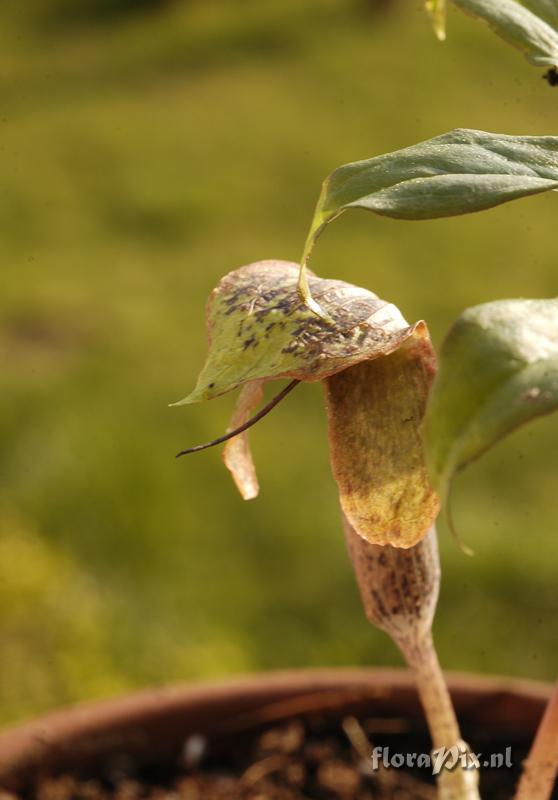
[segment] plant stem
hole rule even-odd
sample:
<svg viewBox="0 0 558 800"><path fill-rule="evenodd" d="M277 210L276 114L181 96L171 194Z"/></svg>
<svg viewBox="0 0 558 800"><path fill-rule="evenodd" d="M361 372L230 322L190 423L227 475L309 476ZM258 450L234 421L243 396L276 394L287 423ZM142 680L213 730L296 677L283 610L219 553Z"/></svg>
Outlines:
<svg viewBox="0 0 558 800"><path fill-rule="evenodd" d="M439 796L445 800L478 800L478 769L470 769L472 762L472 756L467 744L462 739L455 712L431 634L427 634L417 647L411 648L406 653L403 645L399 645L402 652L415 677L418 691L427 720L432 740L434 752L452 750L451 761L464 758L453 771L441 770L438 778ZM468 769L461 768L468 765Z"/></svg>
<svg viewBox="0 0 558 800"><path fill-rule="evenodd" d="M461 739L459 727L447 686L439 662L432 637L427 635L418 647L407 648L404 654L409 667L413 670L422 704L426 713L431 734L434 749L439 749L457 742Z"/></svg>
<svg viewBox="0 0 558 800"><path fill-rule="evenodd" d="M457 720L433 642L431 630L439 592L440 578L440 566L436 533L434 526L424 539L412 548L404 549L370 544L356 533L345 517L344 524L349 553L355 572L365 611L369 621L387 633L399 648L415 676L419 695L425 712L434 748L433 755L444 747L444 752L452 750L447 762L457 764L453 770L442 768L438 775L438 792L440 800L480 800L478 789L478 769L464 769L465 764L471 764L471 752L461 736Z"/></svg>
<svg viewBox="0 0 558 800"><path fill-rule="evenodd" d="M538 729L529 755L524 765L524 770L514 800L548 800L551 796L558 771L558 684L557 682Z"/></svg>

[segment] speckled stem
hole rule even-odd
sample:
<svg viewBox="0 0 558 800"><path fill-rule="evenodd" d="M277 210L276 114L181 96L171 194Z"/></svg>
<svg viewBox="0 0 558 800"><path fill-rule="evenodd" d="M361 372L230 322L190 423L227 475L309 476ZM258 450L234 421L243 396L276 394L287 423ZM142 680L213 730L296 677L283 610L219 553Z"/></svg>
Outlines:
<svg viewBox="0 0 558 800"><path fill-rule="evenodd" d="M514 800L550 800L558 772L558 683L557 683L539 726L535 739L528 757L524 765L524 770Z"/></svg>
<svg viewBox="0 0 558 800"><path fill-rule="evenodd" d="M463 769L461 765L468 757L470 750L462 739L450 696L436 653L431 631L440 585L440 567L436 532L434 526L424 539L412 548L404 549L370 544L356 533L345 517L344 524L349 554L354 568L366 615L369 621L387 633L397 645L415 675L419 694L425 712L433 743L433 752L451 748L463 758L452 771L443 768L438 776L438 792L440 800L478 800L478 769Z"/></svg>

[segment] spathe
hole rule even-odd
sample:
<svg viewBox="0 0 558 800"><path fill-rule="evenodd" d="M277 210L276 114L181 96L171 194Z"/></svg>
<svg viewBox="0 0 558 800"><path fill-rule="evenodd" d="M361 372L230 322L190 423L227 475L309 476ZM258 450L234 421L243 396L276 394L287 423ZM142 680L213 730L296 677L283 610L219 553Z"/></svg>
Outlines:
<svg viewBox="0 0 558 800"><path fill-rule="evenodd" d="M237 387L243 386L231 423L231 429L244 424L261 399L263 382L285 377L302 381L324 381L327 399L332 464L344 512L359 535L373 543L410 548L428 532L439 510L438 499L428 483L420 428L430 384L435 372L435 356L424 321L409 326L396 307L366 290L341 281L309 277L311 290L333 322L316 317L299 298L297 287L299 265L281 261L262 261L240 268L224 277L208 299L207 313L210 353L193 392L178 404L214 398ZM258 485L246 431L227 442L223 458L245 500L257 496Z"/></svg>

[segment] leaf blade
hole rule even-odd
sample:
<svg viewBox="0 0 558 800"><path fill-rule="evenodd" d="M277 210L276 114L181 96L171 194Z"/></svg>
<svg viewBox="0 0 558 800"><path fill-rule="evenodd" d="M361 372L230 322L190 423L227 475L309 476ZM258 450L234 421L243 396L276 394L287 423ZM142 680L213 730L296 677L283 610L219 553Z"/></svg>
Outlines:
<svg viewBox="0 0 558 800"><path fill-rule="evenodd" d="M558 4L553 0L523 0L523 4L535 14L544 20L550 25L555 28L558 26Z"/></svg>
<svg viewBox="0 0 558 800"><path fill-rule="evenodd" d="M466 13L485 22L503 39L523 52L527 59L536 66L556 66L558 62L558 33L551 23L556 21L556 10L551 8L551 4L542 0L532 0L524 6L514 0L452 0L455 4Z"/></svg>
<svg viewBox="0 0 558 800"><path fill-rule="evenodd" d="M362 207L385 216L402 219L424 219L464 214L496 206L510 200L558 188L558 136L511 136L466 129L456 129L440 136L394 152L343 165L335 170L325 179L310 228L304 253L303 264L307 261L317 238L332 221L349 208ZM438 192L429 203L428 189L450 185L453 181L456 196L446 195L447 205ZM419 180L432 182L414 184L410 187L422 190L422 196L410 210L408 204L409 185L404 189L404 185Z"/></svg>
<svg viewBox="0 0 558 800"><path fill-rule="evenodd" d="M548 300L503 300L474 307L464 312L451 329L441 349L438 375L434 383L426 414L424 431L431 481L442 495L446 495L453 475L478 458L498 441L516 428L532 419L558 409L558 299Z"/></svg>
<svg viewBox="0 0 558 800"><path fill-rule="evenodd" d="M350 204L349 208L361 208L372 211L380 215L403 220L421 220L455 216L482 211L512 200L552 190L558 186L557 182L541 178L492 175L488 176L445 175L429 178L419 178L379 191L372 195Z"/></svg>

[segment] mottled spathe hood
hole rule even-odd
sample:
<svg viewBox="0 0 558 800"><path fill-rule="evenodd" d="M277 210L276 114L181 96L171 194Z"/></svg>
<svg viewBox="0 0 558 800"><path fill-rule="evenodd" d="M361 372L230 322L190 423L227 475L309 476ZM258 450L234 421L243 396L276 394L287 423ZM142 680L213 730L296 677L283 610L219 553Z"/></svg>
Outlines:
<svg viewBox="0 0 558 800"><path fill-rule="evenodd" d="M435 370L435 357L424 321L408 325L397 308L368 291L341 281L320 279L310 275L310 289L333 322L316 317L301 301L297 292L298 264L280 261L262 261L240 268L224 277L210 296L207 306L209 355L193 392L177 405L214 398L242 385L231 428L244 423L262 399L262 386L268 379L289 378L301 381L324 381L327 399L332 467L339 489L342 508L357 532L370 542L406 547L412 546L426 534L438 512L438 499L428 484L420 428L430 384ZM224 460L245 500L256 496L259 488L245 432L231 439L225 446Z"/></svg>
<svg viewBox="0 0 558 800"><path fill-rule="evenodd" d="M318 317L302 303L296 291L299 265L289 262L269 260L247 265L226 275L210 295L207 305L207 322L210 351L194 391L178 404L191 403L214 398L227 392L250 380L289 377L307 381L321 380L362 360L377 357L393 351L424 322L409 327L395 306L380 299L371 292L342 281L320 279L310 275L311 291L334 320L333 325Z"/></svg>

